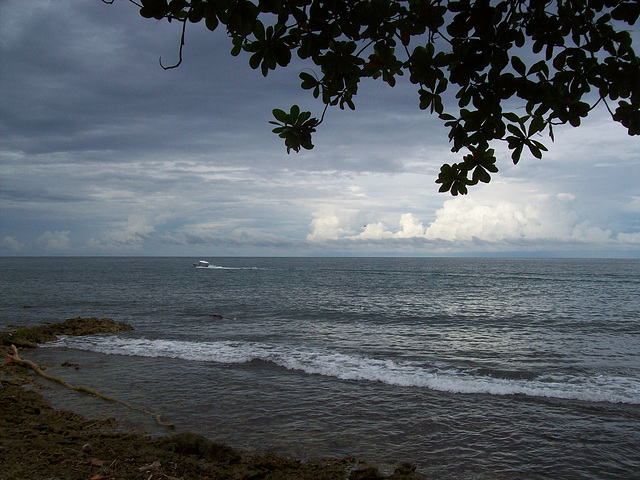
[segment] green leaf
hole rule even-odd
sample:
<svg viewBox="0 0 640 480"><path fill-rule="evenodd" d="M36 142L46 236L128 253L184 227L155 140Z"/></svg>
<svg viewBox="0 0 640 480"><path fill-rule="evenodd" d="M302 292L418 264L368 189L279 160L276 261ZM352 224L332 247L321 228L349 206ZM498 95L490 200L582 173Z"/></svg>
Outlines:
<svg viewBox="0 0 640 480"><path fill-rule="evenodd" d="M514 149L514 150L511 157L512 157L512 159L513 163L517 165L521 157L523 146L521 145Z"/></svg>
<svg viewBox="0 0 640 480"><path fill-rule="evenodd" d="M440 188L439 187L439 192L442 193L448 192L451 188L453 182L446 182L442 183L441 181L442 184ZM438 181L435 182L438 183Z"/></svg>
<svg viewBox="0 0 640 480"><path fill-rule="evenodd" d="M489 183L491 179L491 177L489 173L481 166L477 166L474 171L473 174L473 180L477 182L479 181L483 183Z"/></svg>
<svg viewBox="0 0 640 480"><path fill-rule="evenodd" d="M301 113L298 118L298 123L303 123L307 121L310 117L311 116L311 112L307 111L305 111Z"/></svg>
<svg viewBox="0 0 640 480"><path fill-rule="evenodd" d="M318 82L316 78L310 74L305 72L300 72L299 76L302 80L301 88L306 89L310 89L315 88L318 84Z"/></svg>
<svg viewBox="0 0 640 480"><path fill-rule="evenodd" d="M188 15L188 20L193 23L197 23L201 21L204 17L204 5L200 6L202 7L196 8L191 8Z"/></svg>
<svg viewBox="0 0 640 480"><path fill-rule="evenodd" d="M529 126L528 132L528 136L530 137L534 134L540 132L544 129L544 125L545 125L543 117L538 115L539 116L534 116Z"/></svg>
<svg viewBox="0 0 640 480"><path fill-rule="evenodd" d="M250 65L252 69L257 69L260 65L261 62L263 58L262 56L262 52L256 52L250 57L249 61L249 65Z"/></svg>
<svg viewBox="0 0 640 480"><path fill-rule="evenodd" d="M622 2L611 12L611 15L615 20L627 22L630 25L634 25L638 19L640 15L640 5L637 1L633 0L632 1Z"/></svg>
<svg viewBox="0 0 640 480"><path fill-rule="evenodd" d="M283 44L279 43L274 49L276 63L282 67L287 66L291 60L291 50Z"/></svg>
<svg viewBox="0 0 640 480"><path fill-rule="evenodd" d="M525 136L523 132L514 125L512 124L508 124L507 127L508 130L513 134L518 137L524 138Z"/></svg>
<svg viewBox="0 0 640 480"><path fill-rule="evenodd" d="M218 25L219 24L218 19L215 14L210 14L212 15L208 15L205 19L205 26L211 31L217 30L216 29Z"/></svg>
<svg viewBox="0 0 640 480"><path fill-rule="evenodd" d="M519 116L511 112L508 112L503 114L503 117L512 122L516 123L520 123L521 121Z"/></svg>
<svg viewBox="0 0 640 480"><path fill-rule="evenodd" d="M549 69L546 61L542 60L534 64L529 70L528 75L532 75L535 74L539 72L543 72L547 78L549 74Z"/></svg>
<svg viewBox="0 0 640 480"><path fill-rule="evenodd" d="M511 64L515 71L523 77L527 76L526 75L526 66L522 60L518 57L514 55L511 59Z"/></svg>
<svg viewBox="0 0 640 480"><path fill-rule="evenodd" d="M435 91L435 94L438 95L442 93L447 89L448 83L447 79L443 78L438 84L438 85Z"/></svg>
<svg viewBox="0 0 640 480"><path fill-rule="evenodd" d="M556 70L562 70L566 63L567 50L563 50L556 55L553 61L553 65Z"/></svg>
<svg viewBox="0 0 640 480"><path fill-rule="evenodd" d="M529 149L533 156L539 159L543 158L542 157L542 153L540 149L531 142L526 142L527 145Z"/></svg>
<svg viewBox="0 0 640 480"><path fill-rule="evenodd" d="M434 111L439 115L443 114L444 108L442 101L442 98L438 95L434 96L432 106L433 111Z"/></svg>
<svg viewBox="0 0 640 480"><path fill-rule="evenodd" d="M542 151L548 151L547 147L543 144L535 140L530 140L530 142Z"/></svg>
<svg viewBox="0 0 640 480"><path fill-rule="evenodd" d="M287 123L288 119L288 117L287 113L280 109L273 109L272 112L273 116L279 121L283 123Z"/></svg>
<svg viewBox="0 0 640 480"><path fill-rule="evenodd" d="M237 56L241 52L244 41L243 37L234 37L232 41L233 45L234 45L231 51L231 55L233 56Z"/></svg>

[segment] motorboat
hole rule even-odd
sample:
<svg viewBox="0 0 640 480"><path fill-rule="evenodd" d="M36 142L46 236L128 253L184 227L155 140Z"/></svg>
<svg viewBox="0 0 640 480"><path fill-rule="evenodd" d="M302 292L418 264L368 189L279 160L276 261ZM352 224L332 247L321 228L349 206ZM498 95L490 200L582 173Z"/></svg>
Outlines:
<svg viewBox="0 0 640 480"><path fill-rule="evenodd" d="M208 268L210 264L208 261L201 260L196 263L192 264L195 266L193 267Z"/></svg>

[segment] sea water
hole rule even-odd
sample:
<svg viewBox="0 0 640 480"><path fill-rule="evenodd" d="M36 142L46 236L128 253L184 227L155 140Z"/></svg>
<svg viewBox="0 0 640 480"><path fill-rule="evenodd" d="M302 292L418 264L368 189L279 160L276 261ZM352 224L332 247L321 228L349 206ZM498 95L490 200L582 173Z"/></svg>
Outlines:
<svg viewBox="0 0 640 480"><path fill-rule="evenodd" d="M26 355L35 361L51 365L48 372L160 413L181 431L191 431L240 448L270 450L303 458L351 456L383 465L411 461L429 478L458 479L573 479L640 478L640 260L412 258L208 258L210 268L193 268L194 258L76 258L0 258L0 326L41 324L78 316L108 317L131 324L135 330L120 334L62 338ZM55 402L86 414L115 416L158 435L161 431L119 406L54 389L49 394ZM79 370L60 367L62 361L81 364Z"/></svg>

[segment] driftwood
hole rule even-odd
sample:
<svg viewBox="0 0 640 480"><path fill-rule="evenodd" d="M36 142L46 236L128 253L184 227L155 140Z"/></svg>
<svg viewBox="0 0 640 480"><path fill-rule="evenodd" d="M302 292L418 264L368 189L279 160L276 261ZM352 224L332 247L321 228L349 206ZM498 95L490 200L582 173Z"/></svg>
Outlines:
<svg viewBox="0 0 640 480"><path fill-rule="evenodd" d="M133 410L139 411L149 415L153 416L160 425L170 428L175 428L174 424L162 422L160 415L139 407L133 405L125 401L104 395L90 388L82 386L74 386L69 384L60 378L46 374L38 365L31 361L19 357L17 348L11 344L13 354L7 354L7 359L4 365L8 365L15 364L30 369L43 378L53 381L63 386L76 391L83 392L93 395L107 401L121 404Z"/></svg>

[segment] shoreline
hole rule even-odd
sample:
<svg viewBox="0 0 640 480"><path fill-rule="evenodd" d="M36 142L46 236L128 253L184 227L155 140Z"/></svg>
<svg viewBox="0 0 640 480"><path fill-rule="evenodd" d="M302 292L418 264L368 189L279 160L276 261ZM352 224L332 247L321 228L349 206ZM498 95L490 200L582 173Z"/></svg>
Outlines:
<svg viewBox="0 0 640 480"><path fill-rule="evenodd" d="M423 476L415 473L416 465L400 463L391 475L383 475L375 465L359 462L355 458L298 460L270 452L250 452L239 450L192 433L170 434L154 438L136 431L124 433L114 431L118 425L117 419L90 419L68 410L56 409L36 390L49 388L34 382L35 373L21 365L5 364L0 370L0 478L8 480L65 478L70 480L143 479L196 480L230 479L373 480L424 480ZM55 339L56 334L84 334L79 332L103 333L129 327L104 319L71 319L61 323L0 333L0 343L4 352L10 357L9 341L40 343ZM34 347L23 342L22 353ZM81 395L86 393L69 391L68 395Z"/></svg>

